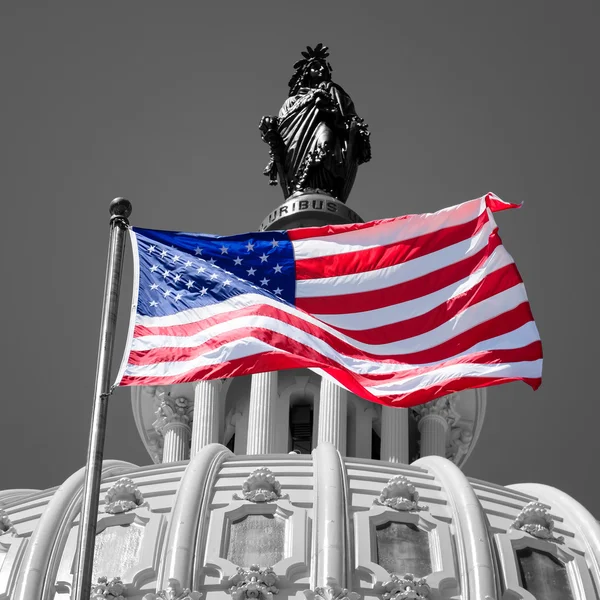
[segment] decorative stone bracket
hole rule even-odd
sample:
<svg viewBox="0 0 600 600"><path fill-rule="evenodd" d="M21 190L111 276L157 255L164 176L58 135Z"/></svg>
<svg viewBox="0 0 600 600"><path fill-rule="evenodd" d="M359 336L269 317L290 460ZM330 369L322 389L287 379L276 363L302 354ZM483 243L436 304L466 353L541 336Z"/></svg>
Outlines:
<svg viewBox="0 0 600 600"><path fill-rule="evenodd" d="M91 591L90 600L125 600L126 594L126 586L118 576L110 580L106 577L99 577L96 584L94 584Z"/></svg>
<svg viewBox="0 0 600 600"><path fill-rule="evenodd" d="M199 600L203 597L202 593L195 591L192 592L189 588L183 588L180 582L176 579L169 579L166 589L144 595L142 600Z"/></svg>
<svg viewBox="0 0 600 600"><path fill-rule="evenodd" d="M383 600L403 600L428 598L431 588L427 583L425 578L417 578L411 574L407 574L400 576L393 574L391 580L383 584L385 591L383 594Z"/></svg>
<svg viewBox="0 0 600 600"><path fill-rule="evenodd" d="M414 512L412 511L428 510L427 506L418 505L419 495L414 486L404 475L400 475L391 478L383 489L379 497L374 500L373 503L379 505L387 506L396 510Z"/></svg>
<svg viewBox="0 0 600 600"><path fill-rule="evenodd" d="M342 587L332 582L331 584L325 587L318 587L313 590L304 590L303 592L307 600L360 600L360 595L355 592L349 592L348 589Z"/></svg>
<svg viewBox="0 0 600 600"><path fill-rule="evenodd" d="M252 472L244 482L242 486L242 497L235 493L233 495L233 500L245 500L258 503L261 502L267 502L284 499L289 499L289 495L281 493L281 485L270 470L266 468L260 468Z"/></svg>
<svg viewBox="0 0 600 600"><path fill-rule="evenodd" d="M537 538L563 544L564 540L562 536L555 537L553 534L554 522L544 505L535 501L529 503L524 507L516 518L512 526L516 529L524 531Z"/></svg>
<svg viewBox="0 0 600 600"><path fill-rule="evenodd" d="M252 565L247 569L238 566L237 573L230 581L233 585L228 590L233 600L273 600L273 595L278 593L279 589L275 586L278 582L278 578L271 567L262 568L257 565Z"/></svg>

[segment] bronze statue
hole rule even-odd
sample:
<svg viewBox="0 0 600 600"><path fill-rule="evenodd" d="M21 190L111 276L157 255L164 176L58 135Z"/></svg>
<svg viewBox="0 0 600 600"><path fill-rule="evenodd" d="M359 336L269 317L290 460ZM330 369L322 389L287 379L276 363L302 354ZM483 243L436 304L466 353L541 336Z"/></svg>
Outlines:
<svg viewBox="0 0 600 600"><path fill-rule="evenodd" d="M331 80L331 66L327 61L328 47L320 43L313 49L307 46L307 51L302 52L303 59L294 64L295 72L289 82L289 96L281 108L278 117L270 116L263 117L259 127L264 141L269 145L271 159L264 172L269 178L270 185L276 185L278 179L286 199L296 192L315 191L326 193L345 203L356 178L357 166L370 160L371 154L368 127L357 115L351 97L338 85Z"/></svg>

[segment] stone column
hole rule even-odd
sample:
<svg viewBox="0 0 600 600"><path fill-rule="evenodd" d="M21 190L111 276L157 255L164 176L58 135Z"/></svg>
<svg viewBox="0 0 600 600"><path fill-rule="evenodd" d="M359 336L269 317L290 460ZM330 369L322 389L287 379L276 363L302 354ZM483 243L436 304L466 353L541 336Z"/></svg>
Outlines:
<svg viewBox="0 0 600 600"><path fill-rule="evenodd" d="M321 380L318 431L318 443L325 442L331 443L344 457L346 453L347 415L347 391L324 376Z"/></svg>
<svg viewBox="0 0 600 600"><path fill-rule="evenodd" d="M194 387L194 406L192 432L192 439L190 459L202 448L211 443L219 442L219 415L223 380L198 381Z"/></svg>
<svg viewBox="0 0 600 600"><path fill-rule="evenodd" d="M252 376L249 409L249 414L247 444L247 455L266 454L275 452L275 427L278 375L276 371L266 373L259 373ZM286 421L285 426L289 426Z"/></svg>
<svg viewBox="0 0 600 600"><path fill-rule="evenodd" d="M189 455L190 440L191 432L190 423L193 410L190 402L184 397L173 398L162 391L160 404L155 413L157 418L153 425L156 431L164 438L162 462L167 463L186 460Z"/></svg>
<svg viewBox="0 0 600 600"><path fill-rule="evenodd" d="M398 463L408 464L409 460L408 427L408 409L383 406L381 420L381 460Z"/></svg>
<svg viewBox="0 0 600 600"><path fill-rule="evenodd" d="M448 432L451 424L454 420L454 416L450 406L448 397L443 397L415 408L419 431L421 435L420 448L420 456L440 456L445 457L446 451Z"/></svg>

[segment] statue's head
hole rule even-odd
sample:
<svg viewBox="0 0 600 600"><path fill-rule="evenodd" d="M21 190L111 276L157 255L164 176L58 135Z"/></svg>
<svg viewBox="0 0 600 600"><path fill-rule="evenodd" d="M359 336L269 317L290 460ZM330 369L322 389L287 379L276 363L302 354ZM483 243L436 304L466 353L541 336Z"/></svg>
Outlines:
<svg viewBox="0 0 600 600"><path fill-rule="evenodd" d="M303 59L297 61L294 65L295 72L289 82L289 96L293 95L297 93L300 87L315 87L323 82L330 81L332 69L327 60L329 55L328 48L320 42L314 49L308 46L306 51L302 52Z"/></svg>

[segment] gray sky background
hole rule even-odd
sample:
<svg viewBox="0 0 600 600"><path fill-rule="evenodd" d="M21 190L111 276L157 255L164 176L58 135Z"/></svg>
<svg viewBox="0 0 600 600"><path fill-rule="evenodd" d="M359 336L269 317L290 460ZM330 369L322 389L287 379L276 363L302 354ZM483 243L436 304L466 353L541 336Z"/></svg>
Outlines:
<svg viewBox="0 0 600 600"><path fill-rule="evenodd" d="M0 242L2 269L2 405L0 434L1 488L45 488L59 484L84 463L89 428L108 233L108 203L121 194L133 202L132 224L152 228L232 233L254 229L283 198L261 173L268 157L257 128L261 115L276 114L287 93L287 82L303 48L321 41L330 46L334 80L349 92L372 133L373 161L361 167L349 203L365 220L437 210L493 191L508 202L524 202L523 209L497 215L501 235L522 273L545 348L544 384L535 394L522 383L489 388L487 415L480 440L465 468L466 474L497 483L540 482L563 489L600 517L600 483L595 475L600 445L597 383L598 327L597 173L599 164L598 3L500 2L301 2L66 2L46 3L6 1L0 4L0 52L2 64L0 186L3 206ZM134 427L128 389L119 389L111 401L105 456L144 465L150 462ZM131 255L128 248L115 361L121 361L131 291Z"/></svg>

